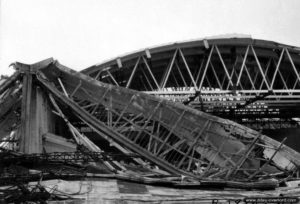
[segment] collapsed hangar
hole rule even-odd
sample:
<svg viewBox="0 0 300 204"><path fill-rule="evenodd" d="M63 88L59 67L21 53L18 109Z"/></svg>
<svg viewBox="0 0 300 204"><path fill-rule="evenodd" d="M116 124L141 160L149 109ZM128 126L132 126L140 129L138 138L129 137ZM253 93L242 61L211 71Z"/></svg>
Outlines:
<svg viewBox="0 0 300 204"><path fill-rule="evenodd" d="M288 134L287 143L300 151L296 141L297 137L293 133L298 134L299 120L299 98L300 78L299 74L300 66L299 48L269 41L253 39L247 36L224 36L220 38L211 38L193 41L181 42L147 49L121 56L103 63L92 66L82 71L82 72L102 82L133 89L166 98L172 101L181 102L194 108L220 117L232 120L275 137L279 140L283 138L282 134Z"/></svg>
<svg viewBox="0 0 300 204"><path fill-rule="evenodd" d="M177 201L205 201L214 199L216 193L204 199L200 189L206 187L222 189L217 196L225 199L240 199L253 195L262 196L263 194L247 192L251 189L272 190L269 195L276 196L280 191L279 185L287 185L292 180L297 180L300 161L298 152L286 145L290 137L283 133L279 142L265 135L265 131L298 127L298 94L300 85L299 70L299 48L248 38L223 38L185 42L148 49L121 57L86 69L79 73L64 66L55 60L49 59L30 65L14 62L16 73L3 81L0 88L1 98L1 138L1 175L2 185L11 186L14 192L7 190L1 194L9 201L20 201L37 199L54 201L61 200L83 199L88 194L94 202L101 200L114 202L126 199L143 202L153 196L150 192L160 191L161 195L156 197L154 201L169 202L168 193L177 189L179 197L173 198ZM109 180L116 185L107 191L103 191L97 186L80 197L82 192L73 195L60 193L75 190L70 187L66 187L67 183L91 185L102 185L104 181ZM133 196L123 194L125 185L132 190L132 184L143 185L147 192L140 193L130 192ZM236 188L242 189L237 197L223 188L230 189ZM286 195L296 195L300 193L294 189L290 193L283 188ZM114 188L119 189L116 195L106 194ZM188 194L187 188L195 189L194 194ZM127 181L118 186L114 181ZM29 187L28 182L37 182ZM17 184L11 181L17 179Z"/></svg>

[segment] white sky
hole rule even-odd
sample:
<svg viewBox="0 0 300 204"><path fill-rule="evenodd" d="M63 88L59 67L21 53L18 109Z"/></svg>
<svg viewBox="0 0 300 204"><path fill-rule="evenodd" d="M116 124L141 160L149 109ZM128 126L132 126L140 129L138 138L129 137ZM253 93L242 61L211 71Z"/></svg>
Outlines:
<svg viewBox="0 0 300 204"><path fill-rule="evenodd" d="M7 66L13 62L18 61L26 63L34 63L49 57L53 57L68 67L79 70L125 53L140 49L170 42L201 38L209 36L235 33L248 34L255 38L271 40L300 47L300 0L294 0L190 0L0 0L0 74L10 74L14 71Z"/></svg>

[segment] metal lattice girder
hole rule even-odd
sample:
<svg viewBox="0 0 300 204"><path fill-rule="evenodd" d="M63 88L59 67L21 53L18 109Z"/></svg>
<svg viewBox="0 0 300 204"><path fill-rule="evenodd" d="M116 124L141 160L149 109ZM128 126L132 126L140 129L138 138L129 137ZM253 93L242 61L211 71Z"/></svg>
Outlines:
<svg viewBox="0 0 300 204"><path fill-rule="evenodd" d="M148 49L120 57L115 60L108 61L88 68L82 72L100 81L141 91L166 98L172 101L182 102L187 100L198 92L202 93L189 104L195 108L217 115L227 118L265 118L291 118L300 116L299 104L300 100L300 63L299 48L268 41L247 38L231 37L227 38L209 39L172 44ZM256 101L257 95L265 95L269 95ZM267 107L261 112L261 105ZM122 68L119 67L117 61L122 63ZM241 106L245 108L236 108Z"/></svg>
<svg viewBox="0 0 300 204"><path fill-rule="evenodd" d="M245 179L250 175L258 174L268 175L277 170L272 165L282 169L291 170L300 165L299 154L291 149L257 132L228 120L221 119L179 104L136 91L99 82L85 75L76 72L54 61L39 69L35 70L35 76L46 92L51 92L58 102L69 107L76 116L84 123L90 127L98 134L109 141L114 142L138 154L167 171L174 174L182 174L200 178L208 176L212 178L217 177L226 178L238 175ZM272 163L268 164L257 173L261 161L266 160L271 157Z"/></svg>
<svg viewBox="0 0 300 204"><path fill-rule="evenodd" d="M21 76L19 72L15 72L13 75L6 79L1 79L0 82L0 118L1 118L19 101L21 92L21 87L18 81Z"/></svg>
<svg viewBox="0 0 300 204"><path fill-rule="evenodd" d="M77 162L85 162L89 161L93 162L98 161L113 160L110 158L114 158L118 157L122 158L129 158L138 157L138 155L130 154L132 155L114 154L109 154L102 152L89 152L88 154L84 154L81 152L55 152L51 153L35 154L22 154L16 155L12 153L8 152L1 153L0 151L0 156L2 164L3 163L14 163L19 161L26 162L32 162L30 163L39 162L70 162L68 163Z"/></svg>
<svg viewBox="0 0 300 204"><path fill-rule="evenodd" d="M8 78L3 80L4 81L0 80L0 95L4 93L8 88L12 87L21 76L19 72L15 72L13 75Z"/></svg>
<svg viewBox="0 0 300 204"><path fill-rule="evenodd" d="M6 79L1 79L0 83L0 138L1 140L11 135L11 131L16 128L19 124L20 122L19 117L18 119L19 114L16 109L20 106L21 100L21 93L22 88L20 83L19 82L19 78L20 80L21 76L19 72L15 72L13 75Z"/></svg>

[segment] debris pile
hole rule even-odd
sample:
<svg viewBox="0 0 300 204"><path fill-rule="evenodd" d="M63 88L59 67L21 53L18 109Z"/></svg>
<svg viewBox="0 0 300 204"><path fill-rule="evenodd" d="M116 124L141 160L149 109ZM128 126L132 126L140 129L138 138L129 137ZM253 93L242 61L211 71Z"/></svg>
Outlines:
<svg viewBox="0 0 300 204"><path fill-rule="evenodd" d="M219 118L177 103L172 102L137 91L100 82L66 67L51 58L32 65L17 63L13 64L17 72L0 84L0 174L1 186L19 186L33 181L56 179L110 178L140 183L180 188L225 187L249 189L275 189L280 183L292 178L297 174L300 163L299 153L284 145L284 141L278 142L258 132L231 121ZM37 196L50 198L45 189L36 187L25 192L34 192Z"/></svg>

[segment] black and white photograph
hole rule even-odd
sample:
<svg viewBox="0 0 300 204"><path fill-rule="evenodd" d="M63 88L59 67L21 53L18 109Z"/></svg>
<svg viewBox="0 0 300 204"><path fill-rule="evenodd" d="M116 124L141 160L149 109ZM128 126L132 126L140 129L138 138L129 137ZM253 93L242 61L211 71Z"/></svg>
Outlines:
<svg viewBox="0 0 300 204"><path fill-rule="evenodd" d="M99 204L136 204L140 203L163 204L300 204L300 1L294 0L123 0L0 0L0 203Z"/></svg>

